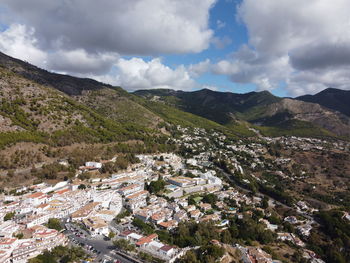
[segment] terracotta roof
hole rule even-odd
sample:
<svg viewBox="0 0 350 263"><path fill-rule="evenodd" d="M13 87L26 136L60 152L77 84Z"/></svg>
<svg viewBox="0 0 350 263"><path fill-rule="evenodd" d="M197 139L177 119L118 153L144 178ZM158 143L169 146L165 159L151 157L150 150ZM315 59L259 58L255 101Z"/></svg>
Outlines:
<svg viewBox="0 0 350 263"><path fill-rule="evenodd" d="M164 245L164 246L160 248L160 249L164 251L168 251L174 248L174 247L168 245Z"/></svg>
<svg viewBox="0 0 350 263"><path fill-rule="evenodd" d="M32 194L28 196L26 197L28 198L38 198L44 195L45 194L41 192L37 192Z"/></svg>
<svg viewBox="0 0 350 263"><path fill-rule="evenodd" d="M199 215L201 213L197 208L196 210L190 211L191 216L195 215Z"/></svg>
<svg viewBox="0 0 350 263"><path fill-rule="evenodd" d="M56 193L60 195L70 191L71 190L67 188L59 191L56 191Z"/></svg>
<svg viewBox="0 0 350 263"><path fill-rule="evenodd" d="M82 217L86 217L92 212L94 208L100 204L100 202L91 202L93 203L89 203L78 210L71 215L72 218Z"/></svg>
<svg viewBox="0 0 350 263"><path fill-rule="evenodd" d="M124 231L120 233L120 236L127 236L131 234L132 232L133 234L133 231L127 230L128 231Z"/></svg>
<svg viewBox="0 0 350 263"><path fill-rule="evenodd" d="M43 237L48 236L55 234L55 236L58 232L57 230L53 229L46 229L48 230L40 231L36 232L35 235L35 236L39 237Z"/></svg>
<svg viewBox="0 0 350 263"><path fill-rule="evenodd" d="M48 204L41 204L36 207L38 208L44 208L50 205Z"/></svg>
<svg viewBox="0 0 350 263"><path fill-rule="evenodd" d="M151 216L152 220L160 220L164 218L165 217L163 213L156 213Z"/></svg>
<svg viewBox="0 0 350 263"><path fill-rule="evenodd" d="M150 235L149 234L148 238L154 239L158 237L158 235L154 233Z"/></svg>
<svg viewBox="0 0 350 263"><path fill-rule="evenodd" d="M126 197L126 199L130 199L128 200L136 198L142 195L148 194L148 191L146 190L144 190L133 194Z"/></svg>
<svg viewBox="0 0 350 263"><path fill-rule="evenodd" d="M173 227L177 226L177 221L175 220L170 220L172 221L162 222L157 225L159 225L165 228Z"/></svg>
<svg viewBox="0 0 350 263"><path fill-rule="evenodd" d="M14 243L17 239L15 238L3 238L1 239L0 240L0 245L10 245Z"/></svg>
<svg viewBox="0 0 350 263"><path fill-rule="evenodd" d="M158 235L156 234L152 234L146 237L142 237L136 244L138 246L143 245L143 244L152 242L154 239L158 237Z"/></svg>

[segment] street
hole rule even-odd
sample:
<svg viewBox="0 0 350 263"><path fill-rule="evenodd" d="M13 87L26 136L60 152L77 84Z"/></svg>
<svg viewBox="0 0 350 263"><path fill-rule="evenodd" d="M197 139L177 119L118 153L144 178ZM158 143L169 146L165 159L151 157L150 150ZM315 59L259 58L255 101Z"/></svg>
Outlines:
<svg viewBox="0 0 350 263"><path fill-rule="evenodd" d="M112 241L106 238L99 236L91 237L87 232L76 225L71 223L65 223L66 229L64 232L69 239L70 243L80 246L91 255L94 255L96 258L94 262L115 262L118 260L123 263L140 263L141 261L134 259L128 255L116 249Z"/></svg>

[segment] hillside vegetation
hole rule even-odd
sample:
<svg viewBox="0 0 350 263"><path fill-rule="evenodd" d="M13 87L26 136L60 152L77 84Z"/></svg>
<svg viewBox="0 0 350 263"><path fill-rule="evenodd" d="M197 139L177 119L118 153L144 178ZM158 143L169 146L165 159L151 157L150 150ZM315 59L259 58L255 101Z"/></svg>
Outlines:
<svg viewBox="0 0 350 263"><path fill-rule="evenodd" d="M218 92L204 89L198 91L190 92L167 90L144 90L136 91L134 94L152 101L162 102L167 105L195 114L219 123L233 130L238 128L242 128L242 121L246 123L246 127L253 126L257 127L263 134L271 136L289 135L308 136L335 136L350 137L350 118L340 113L315 103L311 103L285 98L279 98L266 91L260 92L252 92L244 94L238 94L227 92ZM245 130L244 134L249 134Z"/></svg>

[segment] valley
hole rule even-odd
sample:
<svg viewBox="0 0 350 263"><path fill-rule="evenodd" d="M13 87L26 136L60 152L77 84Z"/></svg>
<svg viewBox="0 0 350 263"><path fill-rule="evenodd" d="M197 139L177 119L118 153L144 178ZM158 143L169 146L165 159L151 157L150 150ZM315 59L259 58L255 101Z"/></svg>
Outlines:
<svg viewBox="0 0 350 263"><path fill-rule="evenodd" d="M262 262L334 262L343 262L349 257L350 195L350 165L349 118L346 114L316 103L277 97L268 92L255 92L244 94L226 93L204 90L189 92L166 90L146 90L129 93L122 89L94 81L49 72L2 54L0 58L0 203L0 228L1 242L10 244L3 247L0 258L14 261L44 262L43 257L58 261L63 260L62 255L74 255L77 259L95 262L203 262L238 262L253 258Z"/></svg>

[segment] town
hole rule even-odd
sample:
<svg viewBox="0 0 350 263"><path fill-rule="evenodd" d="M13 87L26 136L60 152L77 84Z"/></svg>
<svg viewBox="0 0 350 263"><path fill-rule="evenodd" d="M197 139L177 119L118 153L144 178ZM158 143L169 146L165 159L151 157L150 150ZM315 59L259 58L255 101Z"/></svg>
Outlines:
<svg viewBox="0 0 350 263"><path fill-rule="evenodd" d="M135 156L136 161L123 170L111 174L107 177L100 172L107 163L113 163L115 159L99 161L91 160L80 166L73 178L52 185L43 182L28 186L22 186L3 192L0 198L0 262L22 263L59 246L81 247L85 253L84 260L107 262L173 262L184 260L200 248L203 237L198 234L196 242L178 234L188 223L190 227L203 225L215 231L205 238L210 238L210 246L219 248L217 260L221 262L283 262L283 256L277 255L273 248L264 244L273 244L290 257L302 257L307 262L320 263L324 262L316 252L308 249L307 242L309 235L319 224L313 217L319 209L301 198L291 201L276 191L269 193L270 188L277 189L278 180L258 171L268 171L281 180L292 182L308 177L308 173L299 168L298 174L286 172L285 168L292 160L281 155L267 160L266 156L277 143L286 150L319 151L330 148L349 152L349 144L341 141L332 142L298 137L281 137L277 138L261 137L250 142L238 140L232 140L220 132L177 127L180 135L172 140L180 149L178 153L139 154ZM58 160L61 166L69 166L69 160ZM349 221L349 214L344 211L344 218ZM244 233L245 228L254 233Z"/></svg>

